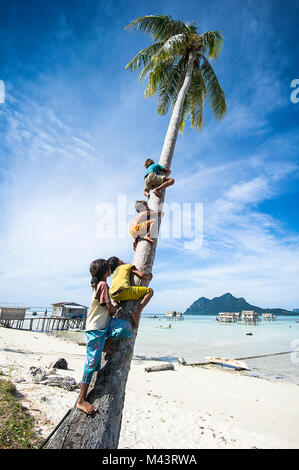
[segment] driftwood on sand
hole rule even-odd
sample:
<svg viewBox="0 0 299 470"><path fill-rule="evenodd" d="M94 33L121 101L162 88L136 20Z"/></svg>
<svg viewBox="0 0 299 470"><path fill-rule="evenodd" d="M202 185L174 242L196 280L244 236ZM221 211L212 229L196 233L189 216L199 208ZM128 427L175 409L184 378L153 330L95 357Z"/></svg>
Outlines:
<svg viewBox="0 0 299 470"><path fill-rule="evenodd" d="M158 365L156 366L146 367L145 370L147 372L164 371L167 370L174 370L174 365L172 363L168 363L166 364Z"/></svg>

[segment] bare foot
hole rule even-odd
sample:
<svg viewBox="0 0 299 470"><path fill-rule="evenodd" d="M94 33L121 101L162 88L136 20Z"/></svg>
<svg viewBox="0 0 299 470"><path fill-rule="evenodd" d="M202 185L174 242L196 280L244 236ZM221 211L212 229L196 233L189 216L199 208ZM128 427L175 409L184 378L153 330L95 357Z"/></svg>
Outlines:
<svg viewBox="0 0 299 470"><path fill-rule="evenodd" d="M152 192L159 198L161 198L162 194L161 191L157 190L159 189L154 189Z"/></svg>
<svg viewBox="0 0 299 470"><path fill-rule="evenodd" d="M154 243L154 240L148 236L145 237L143 238L151 243Z"/></svg>
<svg viewBox="0 0 299 470"><path fill-rule="evenodd" d="M76 407L88 415L91 415L97 411L98 409L91 404L86 401L81 401L83 402L78 402L76 403Z"/></svg>
<svg viewBox="0 0 299 470"><path fill-rule="evenodd" d="M139 321L138 314L136 312L130 311L130 315L133 325L133 326L136 330L138 327Z"/></svg>

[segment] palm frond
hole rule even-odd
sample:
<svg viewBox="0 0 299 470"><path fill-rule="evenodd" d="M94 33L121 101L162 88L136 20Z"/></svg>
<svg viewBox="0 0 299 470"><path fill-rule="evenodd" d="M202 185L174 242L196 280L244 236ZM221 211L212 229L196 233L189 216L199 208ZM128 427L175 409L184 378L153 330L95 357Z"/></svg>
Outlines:
<svg viewBox="0 0 299 470"><path fill-rule="evenodd" d="M157 111L160 115L166 114L168 110L171 103L176 101L177 96L182 84L184 76L184 67L185 59L183 56L172 68L168 67L168 76L164 86L161 86L159 92Z"/></svg>
<svg viewBox="0 0 299 470"><path fill-rule="evenodd" d="M221 88L219 82L215 73L212 67L206 58L202 55L201 71L202 75L206 88L209 101L215 117L217 119L222 119L225 114L227 110L224 92Z"/></svg>
<svg viewBox="0 0 299 470"><path fill-rule="evenodd" d="M131 70L132 71L139 70L142 65L145 66L149 63L155 53L157 53L163 44L162 42L158 42L151 45L142 50L126 65L125 69Z"/></svg>
<svg viewBox="0 0 299 470"><path fill-rule="evenodd" d="M192 79L190 87L188 91L187 97L190 101L190 107L191 127L201 130L203 125L203 111L206 100L207 92L204 80L202 76L199 62L198 60L195 64L192 76Z"/></svg>
<svg viewBox="0 0 299 470"><path fill-rule="evenodd" d="M211 59L217 59L219 56L222 50L223 46L223 40L224 40L222 32L218 31L209 31L205 33L204 33L199 37L202 42L203 52L204 54L208 53L208 57Z"/></svg>
<svg viewBox="0 0 299 470"><path fill-rule="evenodd" d="M169 67L167 64L163 63L158 63L153 66L153 67L149 75L149 80L145 90L144 97L146 98L154 95L157 93L158 89L162 88L167 83L167 79L169 74Z"/></svg>
<svg viewBox="0 0 299 470"><path fill-rule="evenodd" d="M160 68L156 69L157 65L162 63L169 68L170 73L172 68L175 64L180 58L180 56L183 56L181 47L182 47L183 39L184 38L176 39L170 43L169 41L166 41L166 44L160 47L157 52L152 55L151 59L148 64L144 67L139 76L139 83L151 72L159 71ZM183 57L183 61L180 62L181 64L186 61L184 57ZM171 72L169 76L172 76Z"/></svg>
<svg viewBox="0 0 299 470"><path fill-rule="evenodd" d="M179 55L184 53L186 49L186 34L180 33L169 38L152 57L152 61L168 61L173 62Z"/></svg>
<svg viewBox="0 0 299 470"><path fill-rule="evenodd" d="M171 16L165 15L149 15L141 17L134 20L128 25L127 24L126 29L134 29L138 31L142 31L148 34L150 34L155 42L160 41L164 41L168 39L172 36L178 34L183 33L188 31L188 26L181 22L173 20Z"/></svg>
<svg viewBox="0 0 299 470"><path fill-rule="evenodd" d="M140 84L142 80L145 79L148 74L158 65L151 61L150 63L143 68L139 75L139 82Z"/></svg>

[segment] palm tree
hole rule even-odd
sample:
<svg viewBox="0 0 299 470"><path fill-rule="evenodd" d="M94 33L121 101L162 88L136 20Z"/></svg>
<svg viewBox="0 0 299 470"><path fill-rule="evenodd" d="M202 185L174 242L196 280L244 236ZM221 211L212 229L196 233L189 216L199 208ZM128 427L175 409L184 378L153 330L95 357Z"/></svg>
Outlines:
<svg viewBox="0 0 299 470"><path fill-rule="evenodd" d="M210 31L203 34L198 33L195 25L173 20L170 16L149 16L138 18L130 23L127 28L143 31L151 35L154 40L153 44L139 52L125 68L131 70L139 70L143 66L139 78L140 83L145 77L150 76L145 91L146 98L159 92L157 112L162 115L166 114L171 104L173 104L173 110L160 159L160 164L170 166L178 132L184 130L185 120L190 115L192 128L202 129L203 121L203 110L207 97L216 119L222 119L226 111L225 97L214 71L206 56L210 59L218 58L221 52L223 44L223 37L220 31Z"/></svg>
<svg viewBox="0 0 299 470"><path fill-rule="evenodd" d="M207 97L216 119L222 119L226 111L225 97L215 73L206 56L210 59L218 58L223 44L222 34L218 31L199 34L195 25L173 20L170 16L158 16L150 15L135 19L126 27L150 34L153 39L153 44L139 52L125 68L138 71L142 67L139 79L149 78L145 91L146 98L158 93L158 105L157 110L159 114L166 114L172 103L173 109L160 158L160 164L170 168L176 142L179 131L183 132L186 118L190 115L192 128L202 129L203 119L203 110ZM92 417L86 416L76 408L73 409L66 421L61 424L47 448L83 448L110 449L117 448L121 424L127 378L132 358L137 332L135 331L131 339L118 340L116 353L111 357L103 358L101 372L95 375L88 398L100 411ZM133 262L142 271L151 272L155 256L157 239L153 245L143 241L138 243ZM162 209L164 198L164 191L162 198L158 199L155 195L151 196L152 210ZM134 307L134 302L124 302L121 318L129 319L128 311ZM135 285L147 285L147 281L134 278Z"/></svg>

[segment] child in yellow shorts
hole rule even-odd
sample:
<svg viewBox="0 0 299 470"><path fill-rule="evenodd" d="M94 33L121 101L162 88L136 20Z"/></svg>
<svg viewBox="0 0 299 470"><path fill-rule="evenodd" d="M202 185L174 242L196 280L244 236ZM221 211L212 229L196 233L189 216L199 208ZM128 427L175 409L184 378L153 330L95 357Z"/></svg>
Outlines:
<svg viewBox="0 0 299 470"><path fill-rule="evenodd" d="M130 277L132 273L143 279L152 280L152 273L148 274L138 270L133 264L125 264L123 261L116 257L112 257L107 260L113 275L110 290L110 295L112 300L117 303L122 301L131 300L141 300L141 301L136 312L130 311L130 314L136 328L138 328L139 323L142 310L143 310L153 296L153 289L143 286L130 286Z"/></svg>

